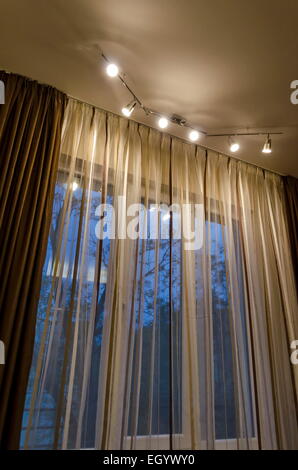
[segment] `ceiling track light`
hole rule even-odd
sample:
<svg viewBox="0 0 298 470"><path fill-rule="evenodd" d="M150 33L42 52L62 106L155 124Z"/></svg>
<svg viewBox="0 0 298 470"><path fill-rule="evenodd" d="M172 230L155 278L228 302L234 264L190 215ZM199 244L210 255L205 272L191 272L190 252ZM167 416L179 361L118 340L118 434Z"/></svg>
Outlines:
<svg viewBox="0 0 298 470"><path fill-rule="evenodd" d="M112 63L109 63L106 68L106 72L108 76L112 78L117 77L119 73L119 69L117 65Z"/></svg>
<svg viewBox="0 0 298 470"><path fill-rule="evenodd" d="M127 83L125 77L125 73L123 76L120 74L118 66L110 61L102 52L101 55L102 57L107 64L106 71L110 77L117 77L125 87L132 97L132 101L126 106L122 108L122 114L129 118L137 105L142 109L147 116L154 116L158 117L158 126L162 129L166 129L170 122L181 127L188 129L188 139L192 142L196 142L201 136L210 137L228 137L229 141L230 151L233 153L237 152L240 148L239 143L233 140L236 136L250 136L267 135L267 138L262 150L263 153L270 153L272 152L270 135L284 134L281 132L272 132L268 133L260 132L246 132L219 134L210 134L202 130L198 131L186 119L179 115L173 114L167 118L161 113L155 110L149 108L144 105Z"/></svg>
<svg viewBox="0 0 298 470"><path fill-rule="evenodd" d="M233 136L229 136L229 141L230 151L234 153L238 151L240 148L240 147L239 143L235 141L232 137Z"/></svg>
<svg viewBox="0 0 298 470"><path fill-rule="evenodd" d="M129 117L131 115L135 108L137 104L137 102L134 98L129 104L122 108L122 114L127 117Z"/></svg>
<svg viewBox="0 0 298 470"><path fill-rule="evenodd" d="M172 123L176 124L182 127L188 127L187 122L187 120L183 117L177 114L172 114L170 119Z"/></svg>
<svg viewBox="0 0 298 470"><path fill-rule="evenodd" d="M169 124L169 120L165 117L162 117L158 120L158 124L161 129L163 129L167 128Z"/></svg>
<svg viewBox="0 0 298 470"><path fill-rule="evenodd" d="M188 136L191 141L193 142L197 141L200 137L200 133L196 130L195 131L194 129L190 131Z"/></svg>
<svg viewBox="0 0 298 470"><path fill-rule="evenodd" d="M268 154L272 152L272 148L270 135L268 134L262 150L262 153Z"/></svg>

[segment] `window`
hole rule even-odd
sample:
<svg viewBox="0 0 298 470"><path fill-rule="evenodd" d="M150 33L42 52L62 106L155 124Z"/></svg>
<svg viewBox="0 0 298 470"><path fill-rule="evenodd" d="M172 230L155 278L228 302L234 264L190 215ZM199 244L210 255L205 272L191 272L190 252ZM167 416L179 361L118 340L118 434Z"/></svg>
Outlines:
<svg viewBox="0 0 298 470"><path fill-rule="evenodd" d="M82 218L86 217L86 210L82 211L83 199L83 178L78 170L78 186L74 185L71 196L66 191L67 172L61 170L57 181L53 209L52 222L43 274L37 318L35 346L24 413L21 446L25 444L25 434L30 414L30 404L32 396L41 385L34 380L38 371L43 390L42 397L35 401L35 408L31 418L35 424L34 448L51 448L59 433L57 429L57 413L65 392L63 386L61 392L61 377L70 373L67 366L63 373L65 354L69 333L73 328L78 305L80 306L82 328L89 322L92 303L96 301L96 312L92 345L89 386L85 392L87 405L83 413L84 432L81 438L81 447L92 448L95 444L96 414L107 279L110 251L110 242L106 237L103 242L98 291L95 299L97 241L94 229L98 220L95 211L101 200L101 185L94 179L89 201L88 224ZM170 430L183 441L183 449L190 446L185 432L190 416L184 416L183 405L188 369L185 359L185 343L182 337L183 326L182 245L180 240L149 240L139 240L136 268L136 296L134 300L134 322L135 336L132 367L137 373L132 374L129 405L128 436L138 434L141 449L143 438L150 435L163 439L166 447ZM207 420L206 410L210 391L206 386L206 352L207 345L206 320L208 316L205 302L211 302L213 315L210 330L213 377L214 433L216 441L238 439L237 414L234 389L239 385L236 381L232 335L233 327L229 312L229 297L226 273L226 256L223 238L225 228L215 216L211 221L206 219L206 232L209 238L210 281L208 292L202 268L204 264L202 250L196 253L196 305L197 316L194 320L195 327L192 332L198 355L197 359L200 370L200 415L203 441L207 440ZM251 390L248 330L244 299L239 312L245 344L245 359L242 365L242 382L246 384L243 392L249 411L246 424L248 437L254 437L253 404ZM74 386L72 398L73 404L70 422L74 429L79 418L81 394ZM237 222L235 221L235 239L239 245L236 249L238 276L243 284L241 253ZM75 434L70 433L68 448L76 447ZM170 220L161 214L160 231L164 223L169 229ZM113 188L109 186L107 202L113 203ZM51 327L55 323L55 336L50 328L44 329L47 321ZM49 347L52 351L50 363L45 358ZM59 243L59 258L55 258ZM83 236L88 243L79 242ZM84 348L78 344L79 354ZM56 446L61 447L60 437ZM170 403L173 411L170 419ZM140 393L134 392L139 385Z"/></svg>

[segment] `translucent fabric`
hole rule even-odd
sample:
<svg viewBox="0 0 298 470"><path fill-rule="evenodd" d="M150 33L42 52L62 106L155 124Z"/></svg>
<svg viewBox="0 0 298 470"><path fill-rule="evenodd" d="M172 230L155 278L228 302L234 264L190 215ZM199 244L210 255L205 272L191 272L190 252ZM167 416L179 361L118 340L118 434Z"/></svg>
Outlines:
<svg viewBox="0 0 298 470"><path fill-rule="evenodd" d="M297 411L298 370L290 361L290 342L298 337L297 300L289 251L289 236L286 229L283 182L279 176L191 144L128 120L71 100L66 111L59 170L37 319L35 350L28 387L21 442L23 448L100 449L278 449L298 448ZM142 204L136 223L133 204ZM196 238L196 245L191 245L190 233Z"/></svg>

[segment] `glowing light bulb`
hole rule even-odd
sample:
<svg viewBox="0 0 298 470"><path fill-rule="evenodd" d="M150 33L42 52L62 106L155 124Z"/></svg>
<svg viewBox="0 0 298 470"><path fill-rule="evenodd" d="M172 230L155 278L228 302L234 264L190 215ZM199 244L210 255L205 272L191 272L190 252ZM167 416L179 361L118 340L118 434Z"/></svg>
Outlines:
<svg viewBox="0 0 298 470"><path fill-rule="evenodd" d="M108 76L112 77L116 77L118 75L119 71L118 66L114 64L113 65L112 63L107 66L106 71L108 75Z"/></svg>
<svg viewBox="0 0 298 470"><path fill-rule="evenodd" d="M195 130L191 130L189 134L189 139L192 141L196 141L198 140L200 136L199 132Z"/></svg>
<svg viewBox="0 0 298 470"><path fill-rule="evenodd" d="M123 107L122 110L122 114L127 117L129 117L131 115L131 111L126 107Z"/></svg>
<svg viewBox="0 0 298 470"><path fill-rule="evenodd" d="M164 117L161 117L158 122L159 127L163 129L167 127L169 123L168 119Z"/></svg>
<svg viewBox="0 0 298 470"><path fill-rule="evenodd" d="M272 152L271 144L271 140L268 134L268 136L263 147L262 152L268 154Z"/></svg>
<svg viewBox="0 0 298 470"><path fill-rule="evenodd" d="M234 142L234 144L233 142L230 146L230 151L233 152L233 153L238 151L240 147L240 145L239 144Z"/></svg>
<svg viewBox="0 0 298 470"><path fill-rule="evenodd" d="M79 186L77 182L75 181L74 181L71 186L72 190L75 191L76 191L76 190L78 187Z"/></svg>
<svg viewBox="0 0 298 470"><path fill-rule="evenodd" d="M129 117L131 115L135 108L136 104L137 104L135 100L133 100L126 106L122 108L122 113L124 116Z"/></svg>

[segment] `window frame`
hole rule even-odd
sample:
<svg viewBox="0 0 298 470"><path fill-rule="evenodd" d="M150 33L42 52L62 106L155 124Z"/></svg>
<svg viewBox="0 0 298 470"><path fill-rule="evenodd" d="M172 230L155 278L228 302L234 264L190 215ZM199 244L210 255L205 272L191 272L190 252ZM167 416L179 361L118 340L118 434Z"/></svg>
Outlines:
<svg viewBox="0 0 298 470"><path fill-rule="evenodd" d="M187 362L186 345L187 343L184 337L186 328L185 323L185 317L182 306L182 363L182 395L181 399L182 403L182 432L178 434L173 434L173 442L178 439L182 449L191 450L191 439L189 434L190 424L190 417L187 413L183 412L183 405L189 392L188 385L188 381L183 378L189 376L188 361ZM170 450L170 434L160 434L158 435L138 435L134 437L128 436L124 439L124 449L128 450L132 448L138 450L148 450L148 442L150 442L150 447L154 449L159 449ZM255 450L258 449L258 440L256 436L246 438L214 439L214 448L218 450L235 450L239 448L243 448L248 447ZM249 368L248 372L251 382L251 391L254 391L254 379L252 371L251 340L249 329L248 317L248 309L245 307L245 319L247 326L248 354ZM252 417L256 435L256 417L255 398L254 393L251 393L252 407ZM192 337L193 344L197 345L197 336L195 332L195 328L190 328L190 333ZM167 186L163 182L160 197L162 200L163 195L167 194L166 200L168 197ZM58 168L58 173L66 174L70 172L63 165ZM207 449L208 445L207 440L201 440L199 449ZM75 177L84 177L84 172L77 169L73 172ZM215 209L220 202L214 200L215 204L214 212L212 212L212 217L219 218ZM102 183L100 179L93 178L98 181L101 188ZM84 446L80 449L87 449ZM99 174L101 174L101 169L99 169ZM144 186L142 183L142 188L144 191ZM195 194L192 198L196 199Z"/></svg>

